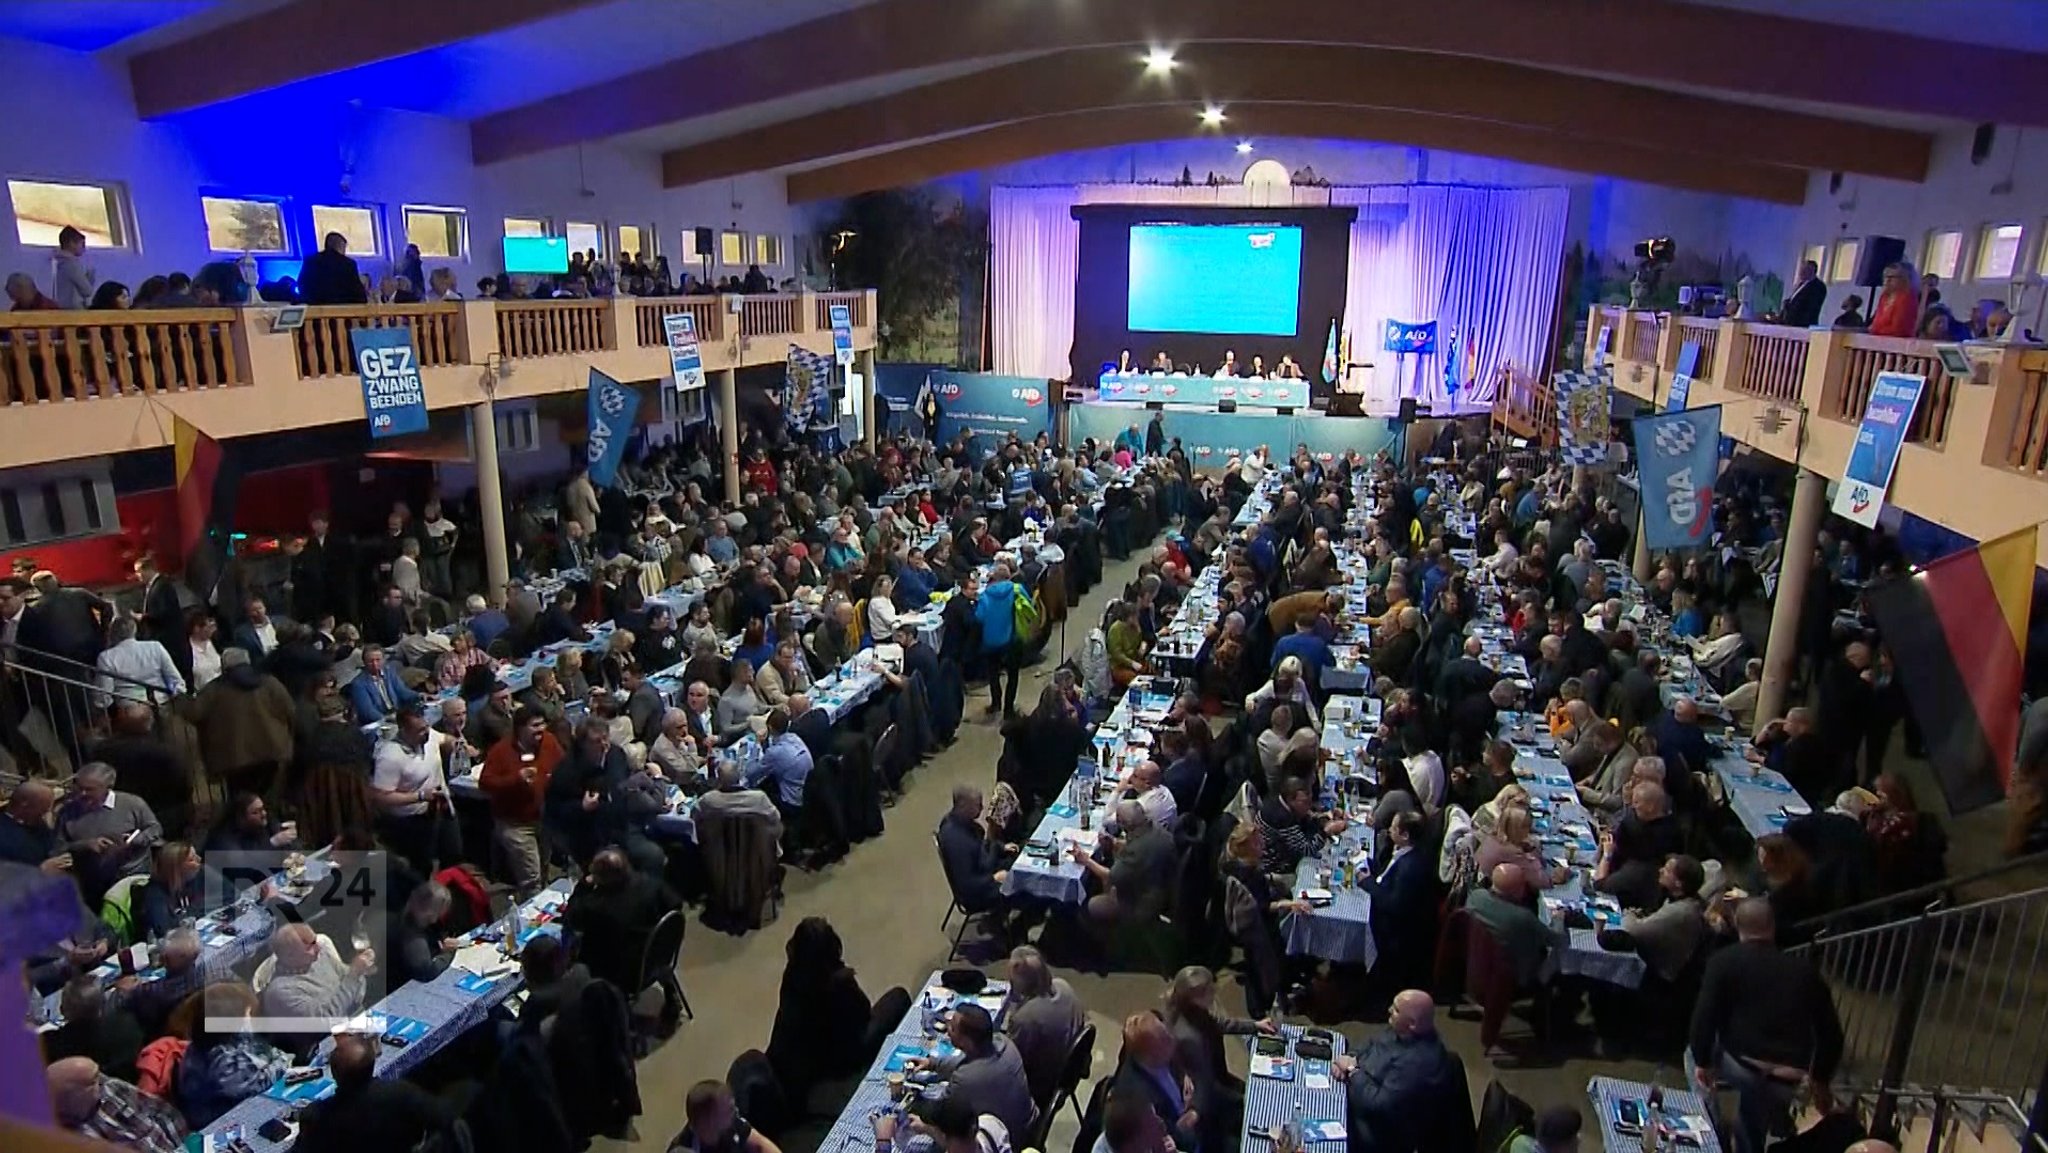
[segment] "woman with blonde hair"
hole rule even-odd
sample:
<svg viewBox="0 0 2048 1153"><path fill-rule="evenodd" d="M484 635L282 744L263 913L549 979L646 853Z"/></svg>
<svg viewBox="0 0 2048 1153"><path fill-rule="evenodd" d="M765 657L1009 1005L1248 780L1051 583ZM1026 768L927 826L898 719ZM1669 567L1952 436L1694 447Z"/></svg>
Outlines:
<svg viewBox="0 0 2048 1153"><path fill-rule="evenodd" d="M1562 865L1553 870L1545 868L1539 846L1533 835L1533 819L1528 809L1520 805L1509 805L1499 809L1492 831L1483 836L1475 852L1475 863L1479 877L1490 877L1499 865L1508 865L1522 872L1532 888L1544 888L1563 881L1570 872Z"/></svg>
<svg viewBox="0 0 2048 1153"><path fill-rule="evenodd" d="M581 700L589 696L590 685L584 670L584 652L581 648L571 647L558 654L554 664L557 679L563 696L568 699Z"/></svg>
<svg viewBox="0 0 2048 1153"><path fill-rule="evenodd" d="M1921 309L1921 301L1917 278L1911 264L1896 262L1884 268L1882 284L1866 330L1870 335L1909 338L1916 334Z"/></svg>

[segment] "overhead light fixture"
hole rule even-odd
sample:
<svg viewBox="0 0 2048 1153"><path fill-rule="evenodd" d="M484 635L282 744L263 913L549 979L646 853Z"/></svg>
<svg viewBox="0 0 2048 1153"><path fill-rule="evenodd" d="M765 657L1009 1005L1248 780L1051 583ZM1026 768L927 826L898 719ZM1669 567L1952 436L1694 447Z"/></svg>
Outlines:
<svg viewBox="0 0 2048 1153"><path fill-rule="evenodd" d="M1236 152L1241 155L1249 154L1254 151L1254 146L1252 142L1248 140L1240 140L1236 146Z"/></svg>
<svg viewBox="0 0 2048 1153"><path fill-rule="evenodd" d="M1172 70L1176 63L1175 55L1172 50L1162 47L1156 47L1149 50L1142 59L1147 72L1153 74L1163 74Z"/></svg>
<svg viewBox="0 0 2048 1153"><path fill-rule="evenodd" d="M1226 118L1223 108L1213 104L1204 107L1200 115L1201 120L1204 125L1214 127L1222 124Z"/></svg>

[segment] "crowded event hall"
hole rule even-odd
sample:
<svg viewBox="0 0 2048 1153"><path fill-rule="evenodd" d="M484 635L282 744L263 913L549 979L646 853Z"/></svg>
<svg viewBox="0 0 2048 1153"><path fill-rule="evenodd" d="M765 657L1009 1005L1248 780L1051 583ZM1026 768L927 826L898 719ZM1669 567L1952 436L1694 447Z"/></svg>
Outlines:
<svg viewBox="0 0 2048 1153"><path fill-rule="evenodd" d="M0 1152L19 1153L1792 1153L2048 1153L2048 343L2048 5L2034 0L1470 0L1434 5L1205 0L3 0L0 63L20 95L0 160L0 767Z"/></svg>

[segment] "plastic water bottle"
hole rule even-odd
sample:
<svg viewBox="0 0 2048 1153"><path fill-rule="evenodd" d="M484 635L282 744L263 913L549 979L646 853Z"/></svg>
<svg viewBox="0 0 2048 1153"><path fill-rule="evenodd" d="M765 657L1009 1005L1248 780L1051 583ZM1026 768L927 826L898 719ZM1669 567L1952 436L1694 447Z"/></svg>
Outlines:
<svg viewBox="0 0 2048 1153"><path fill-rule="evenodd" d="M506 919L507 932L504 944L506 953L516 955L519 950L519 939L523 931L523 907L515 902L508 912Z"/></svg>

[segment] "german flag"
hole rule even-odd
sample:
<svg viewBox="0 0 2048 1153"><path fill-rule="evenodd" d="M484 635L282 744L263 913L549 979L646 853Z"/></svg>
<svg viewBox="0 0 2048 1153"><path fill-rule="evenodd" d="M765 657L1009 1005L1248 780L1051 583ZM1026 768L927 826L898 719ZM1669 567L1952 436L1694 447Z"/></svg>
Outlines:
<svg viewBox="0 0 2048 1153"><path fill-rule="evenodd" d="M2007 796L2018 738L2025 637L2036 567L2037 529L2032 526L1936 561L1912 576L1872 587L1868 601L1927 744L1927 755L1954 813L1970 812Z"/></svg>
<svg viewBox="0 0 2048 1153"><path fill-rule="evenodd" d="M177 514L176 539L178 563L189 565L199 554L212 529L224 534L231 529L236 497L237 478L220 443L181 416L174 415L175 494Z"/></svg>

